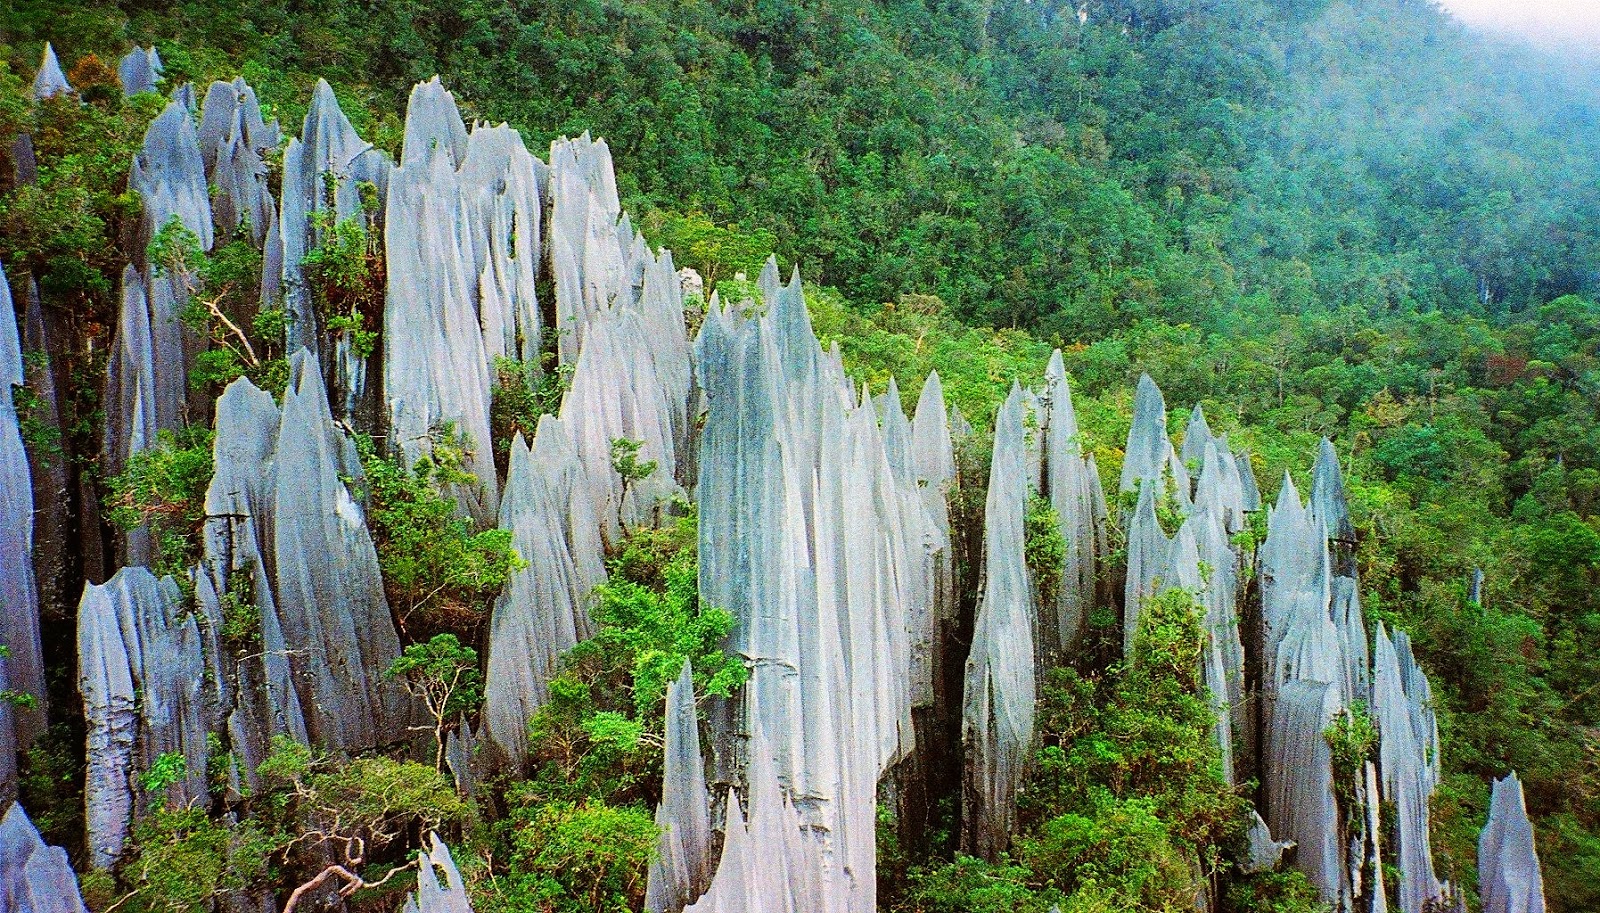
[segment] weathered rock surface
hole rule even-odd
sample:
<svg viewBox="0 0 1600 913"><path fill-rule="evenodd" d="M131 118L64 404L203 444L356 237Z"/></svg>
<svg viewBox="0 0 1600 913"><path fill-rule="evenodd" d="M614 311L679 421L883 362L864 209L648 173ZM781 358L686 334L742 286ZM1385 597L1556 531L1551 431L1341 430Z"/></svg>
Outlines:
<svg viewBox="0 0 1600 913"><path fill-rule="evenodd" d="M1407 634L1398 630L1392 641L1380 621L1375 640L1371 709L1379 730L1383 797L1393 805L1397 838L1395 850L1400 871L1398 900L1401 913L1423 913L1445 893L1434 872L1429 834L1429 804L1440 775L1440 745L1430 685L1413 658Z"/></svg>
<svg viewBox="0 0 1600 913"><path fill-rule="evenodd" d="M486 734L518 769L527 761L527 725L547 699L547 686L561 654L594 633L589 611L594 588L605 581L602 546L588 495L586 479L563 422L549 415L542 416L531 452L519 434L513 442L505 493L500 506L500 528L512 533L512 546L527 565L513 574L492 613L485 707Z"/></svg>
<svg viewBox="0 0 1600 913"><path fill-rule="evenodd" d="M59 847L46 845L19 802L13 803L0 821L0 909L10 913L87 913L66 851Z"/></svg>
<svg viewBox="0 0 1600 913"><path fill-rule="evenodd" d="M418 852L417 893L408 896L402 908L402 913L473 913L465 885L447 847L435 833L430 833L427 840L428 846Z"/></svg>
<svg viewBox="0 0 1600 913"><path fill-rule="evenodd" d="M72 89L65 77L51 43L47 42L43 52L40 66L32 86L33 95L38 101L70 93Z"/></svg>
<svg viewBox="0 0 1600 913"><path fill-rule="evenodd" d="M1521 783L1513 773L1494 782L1488 819L1479 839L1479 893L1484 913L1542 913L1546 910L1540 866L1532 828L1528 819Z"/></svg>
<svg viewBox="0 0 1600 913"><path fill-rule="evenodd" d="M1106 518L1101 513L1095 497L1099 482L1085 458L1060 350L1054 351L1046 369L1046 386L1040 401L1043 412L1041 423L1043 445L1042 494L1049 499L1058 514L1061 534L1067 546L1065 565L1055 598L1045 615L1054 617L1054 626L1041 622L1042 653L1070 658L1085 635L1089 613L1094 606L1099 556L1098 545Z"/></svg>
<svg viewBox="0 0 1600 913"><path fill-rule="evenodd" d="M263 246L277 219L276 205L268 190L263 154L279 145L278 122L265 123L253 89L241 77L231 82L213 82L205 96L197 138L208 179L216 190L211 204L218 232L229 233L248 223L250 240L258 248Z"/></svg>
<svg viewBox="0 0 1600 913"><path fill-rule="evenodd" d="M29 460L20 431L19 416L12 398L13 386L25 383L25 369L9 285L0 265L0 607L0 642L10 654L0 659L0 686L34 697L36 707L13 706L9 701L0 710L0 791L15 778L15 751L28 746L44 730L46 705L44 665L41 643L38 595L33 565L34 502Z"/></svg>
<svg viewBox="0 0 1600 913"><path fill-rule="evenodd" d="M963 849L991 860L1007 848L1016 829L1015 793L1025 772L1032 747L1036 681L1033 589L1024 557L1024 516L1027 494L1021 390L1015 386L997 416L985 518L985 573L966 672L962 732L967 754L967 770L963 790Z"/></svg>
<svg viewBox="0 0 1600 913"><path fill-rule="evenodd" d="M700 743L691 669L687 659L678 679L668 686L662 799L657 808L655 822L662 832L657 842L657 853L650 866L644 908L649 913L675 913L702 896L712 880L710 801Z"/></svg>
<svg viewBox="0 0 1600 913"><path fill-rule="evenodd" d="M107 869L119 861L133 821L154 799L179 805L206 801L207 733L220 705L195 616L187 612L177 584L169 577L158 580L144 567L124 568L103 586L87 585L78 611L79 679L88 730L85 798L90 861L95 868ZM139 779L166 753L184 757L187 774L159 798L146 795Z"/></svg>
<svg viewBox="0 0 1600 913"><path fill-rule="evenodd" d="M147 49L137 46L120 60L118 69L119 77L125 95L130 96L144 92L155 92L161 79L162 63L159 55L154 46Z"/></svg>

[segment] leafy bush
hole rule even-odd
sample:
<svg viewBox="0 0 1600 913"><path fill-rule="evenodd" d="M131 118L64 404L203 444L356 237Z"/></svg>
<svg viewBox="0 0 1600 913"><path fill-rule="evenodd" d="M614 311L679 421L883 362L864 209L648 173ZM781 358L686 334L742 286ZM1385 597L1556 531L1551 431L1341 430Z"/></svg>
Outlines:
<svg viewBox="0 0 1600 913"><path fill-rule="evenodd" d="M509 531L494 529L475 531L470 520L459 515L456 501L440 491L446 485L477 480L461 469L462 453L447 434L435 441L431 454L422 456L410 471L397 460L380 454L369 436L357 435L357 447L363 464L368 523L375 543L389 604L394 610L403 633L419 639L433 632L454 632L471 642L512 572L520 566Z"/></svg>
<svg viewBox="0 0 1600 913"><path fill-rule="evenodd" d="M153 447L130 455L122 472L107 479L106 505L111 523L128 532L147 525L158 555L151 570L183 579L189 566L198 559L205 516L204 503L212 472L212 431L202 427L190 427L177 431L161 430Z"/></svg>
<svg viewBox="0 0 1600 913"><path fill-rule="evenodd" d="M1040 602L1046 604L1053 601L1058 591L1068 555L1068 545L1062 533L1060 516L1048 499L1033 493L1028 500L1024 526L1024 557L1037 590Z"/></svg>
<svg viewBox="0 0 1600 913"><path fill-rule="evenodd" d="M659 830L648 812L637 806L614 807L591 798L576 802L558 800L521 806L512 813L515 823L512 861L512 892L528 903L528 908L563 913L622 913L638 909L643 900L646 872L653 857Z"/></svg>

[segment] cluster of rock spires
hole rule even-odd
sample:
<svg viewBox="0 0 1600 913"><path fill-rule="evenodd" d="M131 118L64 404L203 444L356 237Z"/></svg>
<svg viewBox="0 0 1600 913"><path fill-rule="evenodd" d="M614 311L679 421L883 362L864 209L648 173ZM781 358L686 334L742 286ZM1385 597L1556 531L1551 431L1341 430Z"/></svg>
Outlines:
<svg viewBox="0 0 1600 913"><path fill-rule="evenodd" d="M651 250L620 208L608 147L586 136L554 142L546 165L506 125L466 124L437 78L412 91L399 164L358 136L326 83L319 83L299 134L285 146L281 200L272 199L263 160L282 140L244 81L213 83L200 103L184 88L150 127L129 176L143 203L134 262L127 267L106 399L105 451L110 472L169 430L207 421L213 404L190 389L187 368L204 343L178 322L191 279L146 255L147 243L176 219L206 248L237 233L263 250L262 302L285 305L291 380L283 392L236 380L214 404L214 467L191 611L178 580L152 575L149 537L129 535L122 570L84 590L77 614L79 673L88 733L87 831L91 866L114 866L148 800L141 777L162 754L182 754L189 774L168 786L167 802L209 802L211 752L225 745L233 794L247 791L275 735L350 753L396 741L415 711L383 674L400 650L359 491L362 470L349 430L381 431L408 462L457 434L474 480L454 492L463 516L507 530L522 561L491 614L482 743L464 723L445 752L463 792L482 764L526 765L528 722L544 703L559 655L595 632L590 610L608 549L688 490L699 500L700 598L736 619L730 645L751 671L740 694L697 709L690 667L668 688L660 842L646 890L650 912L804 910L862 913L875 909L875 813L880 786L906 775L947 714L943 662L960 610L950 499L958 480L953 442L971 431L930 374L908 419L895 381L879 396L857 387L812 330L798 276L783 284L775 260L760 274L760 302L712 300L692 345L671 252ZM1080 651L1091 609L1112 602L1104 586L1114 519L1127 530L1124 645L1134 645L1143 601L1173 587L1194 592L1204 609L1204 678L1216 704L1216 736L1230 779L1262 778L1265 815L1251 836L1250 868L1270 868L1286 850L1336 909L1420 913L1455 896L1430 867L1427 807L1440 773L1431 690L1403 632L1366 634L1351 551L1354 536L1333 445L1318 451L1309 506L1286 478L1258 554L1238 544L1263 502L1247 455L1212 433L1198 405L1175 449L1159 389L1141 378L1113 516L1081 440L1059 351L1036 391L1015 386L996 416L980 561L968 570L979 597L961 694L963 848L991 858L1006 849L1016 825L1015 796L1034 748L1033 704L1042 675ZM14 793L16 752L42 731L45 715L29 460L9 391L27 381L9 287L0 293L0 685L37 698L32 706L0 700L0 802ZM388 278L382 313L357 314L383 343L364 352L350 329L333 336L305 275L305 257L331 229L323 211L381 233ZM1497 782L1479 854L1485 911L1543 911L1538 861L1516 777ZM0 910L82 911L66 852L43 844L19 803L0 822ZM548 347L572 379L558 414L541 417L531 443L516 435L503 478L496 471L489 415L505 357L531 382ZM407 913L469 913L465 888L445 845L430 836ZM1035 496L1053 506L1068 550L1061 579L1044 588L1026 561L1025 517ZM1339 718L1369 711L1380 733L1378 758L1359 771L1336 770L1326 732ZM155 50L134 49L118 67L126 93L154 91L162 76ZM1261 630L1240 631L1241 583L1252 570L1261 580ZM612 441L631 439L656 472L630 479L612 463ZM72 94L49 47L33 87L40 99ZM1400 896L1384 898L1378 836L1394 832ZM229 616L247 606L260 616L241 644L223 638Z"/></svg>

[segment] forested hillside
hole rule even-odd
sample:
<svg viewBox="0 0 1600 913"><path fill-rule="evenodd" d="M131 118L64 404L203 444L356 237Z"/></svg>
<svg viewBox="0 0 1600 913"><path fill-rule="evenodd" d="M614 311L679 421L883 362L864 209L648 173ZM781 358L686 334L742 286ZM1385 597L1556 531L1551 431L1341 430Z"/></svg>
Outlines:
<svg viewBox="0 0 1600 913"><path fill-rule="evenodd" d="M908 414L929 371L975 431L960 448L948 553L967 578L944 675L959 718L963 652L973 636L993 433L1013 382L1044 391L1050 351L1060 348L1081 445L1114 493L1135 425L1135 382L1148 373L1172 406L1166 430L1183 443L1190 404L1251 463L1269 504L1286 473L1308 494L1318 441L1328 437L1342 466L1366 622L1405 632L1431 683L1442 773L1431 800L1433 866L1477 905L1478 836L1489 810L1489 780L1517 772L1533 822L1550 910L1600 908L1600 274L1600 73L1466 32L1426 0L1111 0L1107 2L451 2L65 3L16 0L0 10L0 257L28 348L31 284L60 358L29 370L13 401L35 473L71 496L35 539L73 545L37 559L49 718L21 763L17 791L46 838L85 862L84 730L76 638L80 590L131 564L130 539L150 534L146 564L178 579L192 602L215 457L213 400L241 375L291 409L317 371L293 360L292 306L257 291L274 268L262 225L217 231L214 245L168 224L146 225L128 169L173 88L243 77L288 136L299 133L324 78L355 132L402 165L413 85L440 74L466 121L508 122L535 156L586 130L608 142L620 205L644 237L733 303L775 294L755 280L769 252L803 272L811 326L861 388L877 396L897 377ZM411 693L436 716L410 755L275 741L243 791L225 770L145 772L141 800L194 776L229 798L209 810L157 804L134 825L125 860L84 880L92 909L190 909L267 889L281 904L322 858L293 842L319 814L360 818L378 878L435 829L452 844L478 910L612 910L643 905L668 754L669 685L686 659L708 719L749 673L731 659L739 607L698 601L695 512L648 526L630 512L670 469L624 439L600 457L619 479L614 518L600 517L607 574L588 639L564 657L526 739L523 777L503 771L465 798L445 775L446 730L467 718L482 736L493 606L513 592L530 542L463 493L478 481L504 485L552 452L523 445L573 398L575 361L550 338L494 364L484 455L450 427L424 457L385 444L389 411L323 359L333 417L359 432L359 493L401 655L375 703ZM1221 910L1311 910L1316 896L1299 874L1240 872L1248 806L1268 785L1218 781L1204 684L1181 670L1200 632L1181 600L1152 601L1150 634L1120 643L1135 493L1112 499L1101 603L1073 671L1040 678L1040 755L1018 802L1018 844L999 862L962 855L961 783L926 773L925 820L906 823L904 795L880 794L877 905L906 911L1184 909L1207 881ZM107 431L128 262L187 276L216 310L183 318L210 350L189 368L184 420L136 459L114 458ZM350 186L304 261L322 341L380 366L397 355L385 330L385 201ZM124 95L115 63L136 45L160 48L161 92ZM220 635L240 661L259 652L260 607L243 596ZM74 94L39 100L31 83L50 40ZM285 201L286 150L263 142L264 187ZM1052 560L1028 501L1030 581ZM380 888L350 902L356 909L395 909L401 898ZM1265 514L1233 544L1246 555L1265 537ZM41 402L39 374L52 374L60 402ZM1243 570L1240 606L1261 595ZM696 465L681 437L679 481ZM562 294L541 274L539 301Z"/></svg>

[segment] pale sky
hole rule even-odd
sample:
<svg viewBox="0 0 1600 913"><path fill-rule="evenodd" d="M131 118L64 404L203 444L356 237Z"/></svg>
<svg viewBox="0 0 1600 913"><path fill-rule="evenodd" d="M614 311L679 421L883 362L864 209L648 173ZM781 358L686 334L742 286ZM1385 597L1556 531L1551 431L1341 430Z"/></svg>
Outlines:
<svg viewBox="0 0 1600 913"><path fill-rule="evenodd" d="M1595 51L1600 44L1600 0L1440 0L1440 4L1468 24L1491 30L1519 34L1546 44L1569 46L1586 51Z"/></svg>

